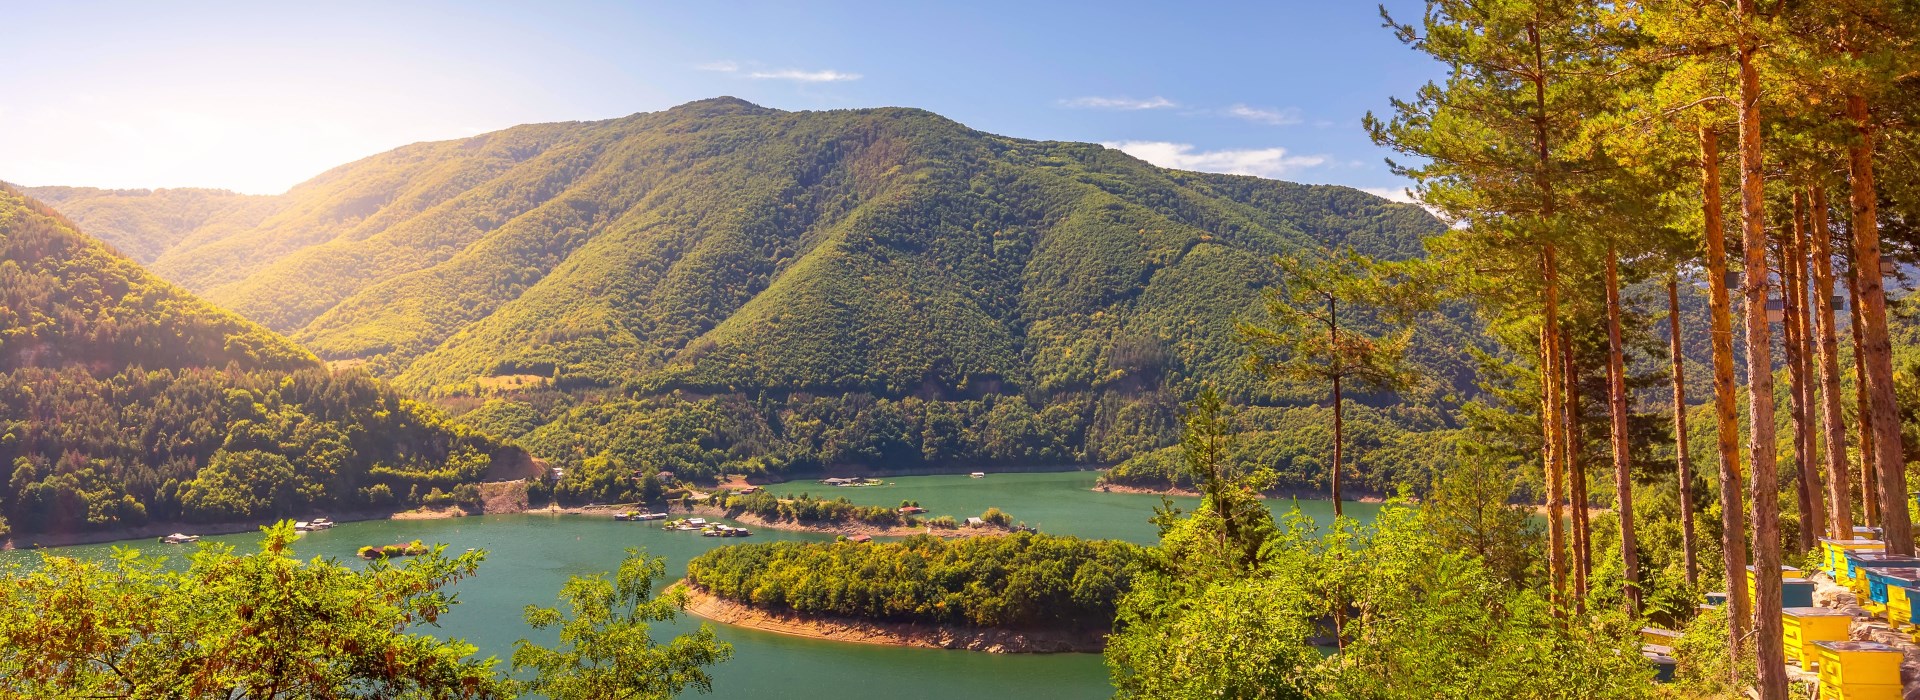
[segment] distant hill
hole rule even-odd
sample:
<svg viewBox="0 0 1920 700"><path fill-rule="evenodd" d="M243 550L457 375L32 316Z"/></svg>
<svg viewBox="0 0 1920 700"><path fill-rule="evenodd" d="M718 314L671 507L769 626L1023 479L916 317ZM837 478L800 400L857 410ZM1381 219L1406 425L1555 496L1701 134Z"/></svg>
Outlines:
<svg viewBox="0 0 1920 700"><path fill-rule="evenodd" d="M261 214L270 209L273 201L270 197L240 194L225 190L188 188L162 189L109 189L52 186L22 188L22 194L54 207L73 220L84 222L87 232L137 262L147 265L191 233L209 227L216 219L230 226L256 225Z"/></svg>
<svg viewBox="0 0 1920 700"><path fill-rule="evenodd" d="M0 184L0 478L0 531L74 531L139 525L152 520L232 521L331 509L379 508L456 499L455 491L477 479L497 459L518 459L518 449L447 420L432 408L402 398L363 372L330 373L311 353L276 333L198 299L79 232L58 213Z"/></svg>
<svg viewBox="0 0 1920 700"><path fill-rule="evenodd" d="M1178 403L1207 381L1243 404L1301 408L1325 401L1323 388L1266 384L1245 372L1233 322L1257 313L1261 290L1275 281L1271 255L1345 245L1388 260L1416 256L1442 225L1424 210L1347 188L1162 169L1098 144L1026 141L983 133L925 111L893 108L791 113L723 97L607 121L527 125L455 141L415 144L336 168L281 195L216 214L155 257L153 271L302 343L324 360L354 365L459 408L482 407L470 419L587 475L586 460L601 456L607 483L627 469L708 473L933 463L1109 463L1170 443ZM1419 352L1436 384L1414 400L1416 413L1472 386L1463 348L1480 340L1463 313L1426 322Z"/></svg>

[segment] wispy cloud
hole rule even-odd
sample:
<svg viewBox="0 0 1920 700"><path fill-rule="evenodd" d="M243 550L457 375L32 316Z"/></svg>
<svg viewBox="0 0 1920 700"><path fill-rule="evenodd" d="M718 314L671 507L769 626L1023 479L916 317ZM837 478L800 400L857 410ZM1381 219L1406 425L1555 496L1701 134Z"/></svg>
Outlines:
<svg viewBox="0 0 1920 700"><path fill-rule="evenodd" d="M1360 187L1360 190L1392 201L1406 203L1420 203L1407 188L1402 187L1398 188Z"/></svg>
<svg viewBox="0 0 1920 700"><path fill-rule="evenodd" d="M818 70L805 70L789 68L775 69L749 68L736 61L725 60L706 63L695 66L697 70L725 73L756 80L780 80L807 83L840 82L858 80L862 78L861 74L828 69Z"/></svg>
<svg viewBox="0 0 1920 700"><path fill-rule="evenodd" d="M807 71L792 69L782 69L767 71L754 71L746 74L747 78L764 80L768 79L801 82L835 82L859 80L864 76L859 74L830 70Z"/></svg>
<svg viewBox="0 0 1920 700"><path fill-rule="evenodd" d="M1156 141L1103 142L1106 147L1114 148L1158 166L1177 169L1279 178L1302 169L1317 167L1327 162L1327 157L1316 155L1291 155L1285 148L1235 149L1200 151L1190 144Z"/></svg>
<svg viewBox="0 0 1920 700"><path fill-rule="evenodd" d="M1125 97L1086 96L1060 100L1061 105L1073 108L1133 111L1178 107L1177 103L1166 98L1158 96L1145 99L1136 99Z"/></svg>
<svg viewBox="0 0 1920 700"><path fill-rule="evenodd" d="M1273 109L1257 108L1242 104L1236 104L1223 111L1229 116L1248 121L1276 126L1295 125L1304 122L1299 108Z"/></svg>

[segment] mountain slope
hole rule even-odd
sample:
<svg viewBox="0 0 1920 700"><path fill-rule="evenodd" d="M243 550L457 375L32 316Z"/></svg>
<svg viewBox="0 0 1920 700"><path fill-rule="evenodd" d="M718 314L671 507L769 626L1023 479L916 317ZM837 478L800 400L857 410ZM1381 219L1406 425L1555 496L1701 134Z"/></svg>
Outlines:
<svg viewBox="0 0 1920 700"><path fill-rule="evenodd" d="M148 190L112 190L83 187L55 187L21 188L23 194L59 210L70 219L85 222L88 233L141 264L149 264L191 234L213 226L218 221L229 227L252 227L272 206L273 198L239 194L224 190L184 188Z"/></svg>
<svg viewBox="0 0 1920 700"><path fill-rule="evenodd" d="M1112 349L1143 346L1171 379L1224 378L1239 362L1229 320L1254 308L1272 254L1340 244L1389 259L1418 255L1421 239L1441 226L1423 211L1344 188L1165 170L1092 144L1023 141L982 133L923 111L902 108L786 113L724 97L603 122L530 125L458 141L416 144L336 169L277 198L276 210L251 229L219 221L185 238L154 262L154 270L306 344L328 360L355 360L415 391L459 391L500 375L537 375L570 386L633 386L643 390L875 392L889 394L1096 388L1124 377ZM1308 397L1235 379L1230 387L1247 400L1297 402Z"/></svg>
<svg viewBox="0 0 1920 700"><path fill-rule="evenodd" d="M1272 256L1346 246L1387 260L1417 256L1442 225L1424 210L1347 188L1168 170L1094 144L1026 141L979 132L922 110L892 108L789 113L725 97L612 120L522 126L457 141L416 144L339 167L261 205L216 216L158 256L152 269L300 342L326 361L357 366L464 412L462 420L521 443L567 470L561 496L604 501L643 495L632 475L666 470L682 476L972 464L1111 464L1173 443L1179 403L1208 383L1237 403L1310 412L1327 400L1325 387L1268 382L1245 371L1236 323L1261 314L1261 291L1276 282ZM1468 315L1449 311L1423 322L1415 354L1435 382L1402 402L1363 395L1385 430L1433 431L1450 428L1449 394L1473 391L1464 347L1480 342ZM1420 467L1395 461L1379 474L1415 474ZM1304 417L1275 421L1281 434L1312 422ZM1321 467L1303 462L1290 472L1319 479Z"/></svg>
<svg viewBox="0 0 1920 700"><path fill-rule="evenodd" d="M453 492L486 472L495 460L518 459L517 449L444 419L436 410L402 398L364 372L331 373L309 352L280 335L199 300L82 234L50 209L0 184L0 514L0 535L10 526L28 533L137 526L151 520L244 521L331 508L378 508L455 500Z"/></svg>

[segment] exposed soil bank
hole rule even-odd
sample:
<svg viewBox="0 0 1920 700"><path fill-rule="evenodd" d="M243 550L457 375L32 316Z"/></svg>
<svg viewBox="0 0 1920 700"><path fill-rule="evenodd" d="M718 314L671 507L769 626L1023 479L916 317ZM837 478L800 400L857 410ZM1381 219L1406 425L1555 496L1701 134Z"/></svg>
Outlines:
<svg viewBox="0 0 1920 700"><path fill-rule="evenodd" d="M837 616L807 615L754 608L716 596L695 584L682 581L669 588L687 593L687 611L699 617L725 624L800 637L855 643L1007 653L1101 652L1104 648L1106 631L1009 630L948 625L877 622Z"/></svg>

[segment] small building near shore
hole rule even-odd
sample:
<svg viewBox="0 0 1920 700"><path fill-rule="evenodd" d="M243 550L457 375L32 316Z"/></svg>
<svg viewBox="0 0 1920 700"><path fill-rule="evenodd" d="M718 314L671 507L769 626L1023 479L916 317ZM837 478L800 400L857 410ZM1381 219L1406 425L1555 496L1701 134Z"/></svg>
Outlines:
<svg viewBox="0 0 1920 700"><path fill-rule="evenodd" d="M965 523L967 527L982 527L986 525L985 521L978 517L970 517L966 519Z"/></svg>

